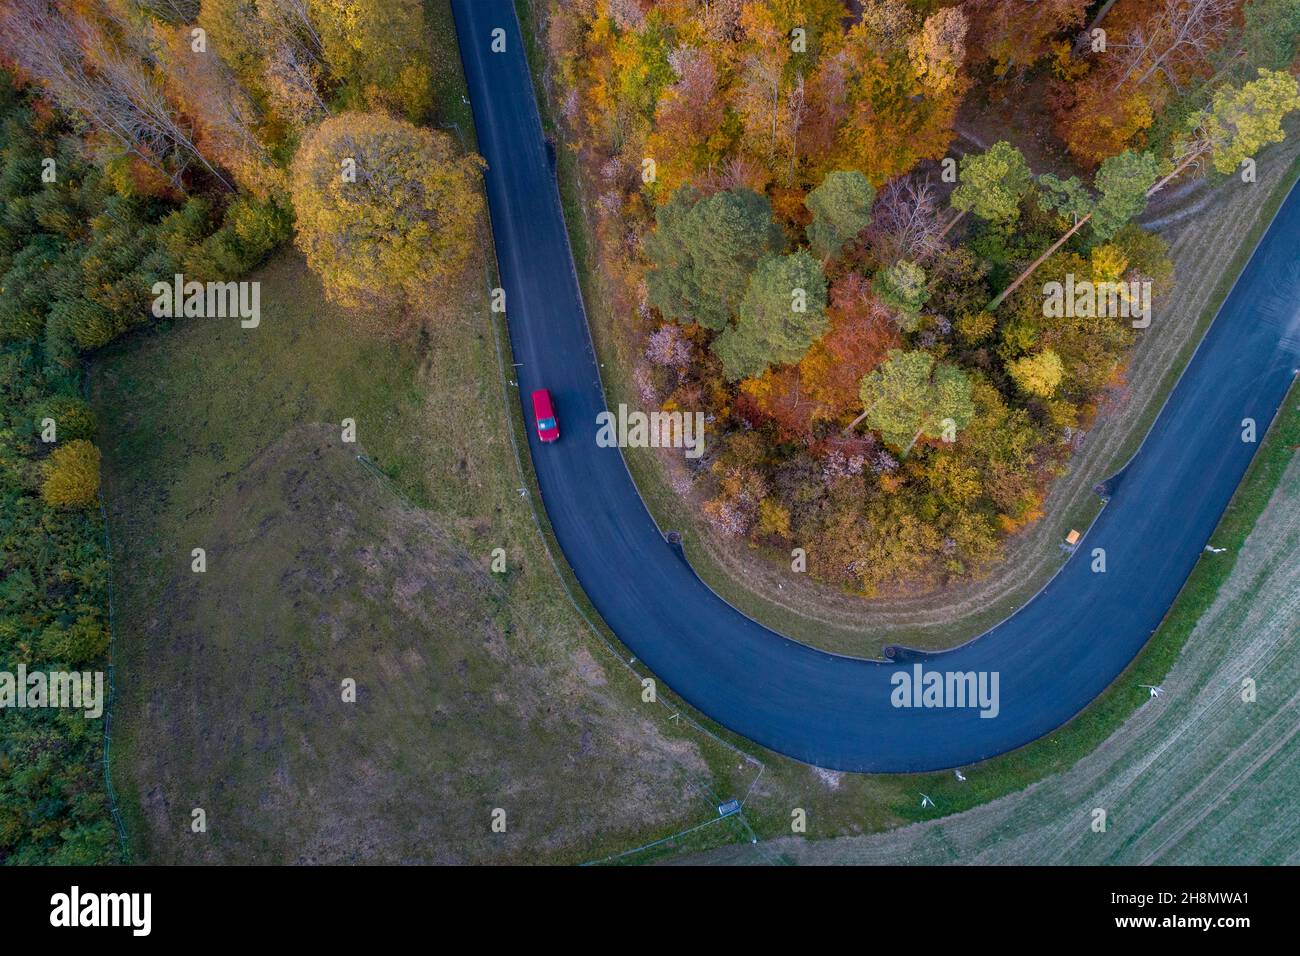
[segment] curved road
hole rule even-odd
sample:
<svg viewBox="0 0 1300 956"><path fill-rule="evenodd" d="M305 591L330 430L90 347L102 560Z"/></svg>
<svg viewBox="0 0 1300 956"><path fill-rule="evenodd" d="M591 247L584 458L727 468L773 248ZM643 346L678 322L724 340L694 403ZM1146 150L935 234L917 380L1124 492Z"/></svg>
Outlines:
<svg viewBox="0 0 1300 956"><path fill-rule="evenodd" d="M640 499L618 451L596 446L596 417L605 404L513 5L507 0L453 0L462 58L468 78L481 151L489 165L486 182L521 396L546 386L555 397L563 438L542 447L530 427L530 449L550 522L568 561L596 609L627 647L685 700L709 717L764 746L814 765L843 771L914 772L966 765L1026 744L1065 723L1112 682L1151 636L1199 557L1258 445L1242 442L1242 419L1253 418L1262 437L1300 365L1300 191L1292 191L1135 458L1113 483L1112 498L1071 559L1036 598L993 630L955 650L915 658L929 671L998 673L998 715L984 719L976 708L894 707L891 677L907 665L841 657L810 648L762 627L717 597L666 542ZM1107 573L1091 573L1091 550L1106 549ZM505 52L492 52L493 30L504 30ZM1147 334L1160 334L1158 310Z"/></svg>

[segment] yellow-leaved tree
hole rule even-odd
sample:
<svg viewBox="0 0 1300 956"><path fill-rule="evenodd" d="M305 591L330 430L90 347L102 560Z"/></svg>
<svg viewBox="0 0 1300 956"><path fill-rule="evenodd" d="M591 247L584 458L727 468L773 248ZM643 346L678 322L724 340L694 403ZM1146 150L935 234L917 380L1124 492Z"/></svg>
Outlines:
<svg viewBox="0 0 1300 956"><path fill-rule="evenodd" d="M1058 354L1050 349L1044 349L1036 354L1025 356L1010 364L1009 373L1017 385L1028 394L1041 397L1049 397L1055 392L1064 375L1064 365Z"/></svg>
<svg viewBox="0 0 1300 956"><path fill-rule="evenodd" d="M48 505L59 508L74 509L90 507L95 503L99 491L101 454L94 444L84 439L78 439L56 448L45 463L45 477L41 490L42 497Z"/></svg>
<svg viewBox="0 0 1300 956"><path fill-rule="evenodd" d="M464 268L477 246L477 225L483 209L479 180L482 161L476 154L462 155L447 133L418 127L384 114L344 113L324 121L304 136L292 166L291 188L297 224L297 243L332 299L350 307L385 308L431 296Z"/></svg>
<svg viewBox="0 0 1300 956"><path fill-rule="evenodd" d="M416 121L425 117L433 104L431 38L421 0L308 0L306 8L319 33L319 43L330 72L343 82L342 99L348 106L393 109Z"/></svg>

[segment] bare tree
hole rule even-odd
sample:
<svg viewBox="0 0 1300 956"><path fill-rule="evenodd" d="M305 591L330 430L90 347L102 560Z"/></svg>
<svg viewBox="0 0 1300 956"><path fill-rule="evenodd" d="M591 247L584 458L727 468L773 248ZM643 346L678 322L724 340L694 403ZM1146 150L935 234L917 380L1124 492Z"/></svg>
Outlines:
<svg viewBox="0 0 1300 956"><path fill-rule="evenodd" d="M1205 61L1222 42L1231 29L1233 16L1238 4L1237 0L1166 0L1162 9L1148 20L1133 29L1124 42L1110 45L1122 55L1118 58L1114 88L1118 88L1131 80L1139 87L1157 72L1162 73L1175 89L1179 88L1178 71Z"/></svg>
<svg viewBox="0 0 1300 956"><path fill-rule="evenodd" d="M944 230L937 211L933 188L929 181L910 176L904 176L893 179L881 189L872 208L872 221L866 232L866 237L880 262L895 262L903 259L923 261L932 257L942 246L940 240Z"/></svg>
<svg viewBox="0 0 1300 956"><path fill-rule="evenodd" d="M134 0L135 6L158 19L171 24L186 24L194 22L198 15L202 0Z"/></svg>
<svg viewBox="0 0 1300 956"><path fill-rule="evenodd" d="M172 104L194 121L196 142L200 151L228 170L245 190L255 195L264 196L274 189L280 179L279 172L256 133L263 119L261 111L242 88L229 66L219 56L193 53L190 48L188 34L182 29L163 33L162 66Z"/></svg>
<svg viewBox="0 0 1300 956"><path fill-rule="evenodd" d="M708 51L698 47L681 46L669 53L669 63L678 78L671 88L672 96L663 98L660 105L661 120L669 128L681 128L697 139L705 138L715 132L723 117L722 104L719 100L719 72L715 61Z"/></svg>
<svg viewBox="0 0 1300 956"><path fill-rule="evenodd" d="M743 33L740 23L742 4L741 0L703 0L703 21L707 32L711 40L733 42L740 40Z"/></svg>
<svg viewBox="0 0 1300 956"><path fill-rule="evenodd" d="M793 181L797 165L800 133L805 120L807 109L806 94L804 77L800 74L797 78L796 83L787 95L786 121L784 126L782 139L787 141L786 145L789 153L789 179Z"/></svg>
<svg viewBox="0 0 1300 956"><path fill-rule="evenodd" d="M781 82L786 58L777 56L752 54L743 63L742 97L746 103L742 114L756 133L759 121L768 128L769 135L768 152L769 158L775 156L781 100Z"/></svg>
<svg viewBox="0 0 1300 956"><path fill-rule="evenodd" d="M299 41L306 49L297 53L301 57L305 52L314 61L320 61L323 55L323 45L318 31L311 17L307 0L258 0L258 9L262 20L279 34L273 38L280 40L292 39Z"/></svg>
<svg viewBox="0 0 1300 956"><path fill-rule="evenodd" d="M608 0L608 6L609 14L620 30L638 30L645 21L646 12L642 5L641 0Z"/></svg>
<svg viewBox="0 0 1300 956"><path fill-rule="evenodd" d="M287 39L274 46L268 55L264 79L268 95L275 111L297 126L304 127L330 112L329 108L318 92L317 79L318 69L304 54L306 49L300 44Z"/></svg>
<svg viewBox="0 0 1300 956"><path fill-rule="evenodd" d="M697 185L703 195L707 195L731 189L746 188L758 191L765 185L766 171L756 162L742 155L737 155L728 159L721 169L711 169L699 179Z"/></svg>
<svg viewBox="0 0 1300 956"><path fill-rule="evenodd" d="M197 160L219 182L233 191L231 182L207 160L195 144L193 128L172 107L161 85L150 72L149 65L130 50L123 50L96 24L77 12L62 12L49 0L9 0L0 10L0 51L24 73L42 84L59 105L82 118L89 126L113 138L127 153L134 155L178 186L190 162Z"/></svg>

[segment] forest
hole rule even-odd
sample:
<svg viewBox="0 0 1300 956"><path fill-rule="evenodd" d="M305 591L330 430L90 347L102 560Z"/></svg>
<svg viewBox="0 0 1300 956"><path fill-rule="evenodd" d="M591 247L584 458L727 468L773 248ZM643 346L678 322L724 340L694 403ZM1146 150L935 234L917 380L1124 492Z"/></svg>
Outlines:
<svg viewBox="0 0 1300 956"><path fill-rule="evenodd" d="M331 298L356 308L358 334L410 338L418 325L407 305L416 289L426 295L465 264L482 210L479 164L438 122L438 56L455 56L455 47L439 48L417 0L3 0L0 13L0 669L107 670L110 650L111 580L94 412L86 400L87 363L97 351L129 334L163 334L176 319L158 319L150 308L156 283L230 281L245 275L292 238ZM124 859L107 797L103 720L51 708L7 709L0 715L0 863L104 863Z"/></svg>
<svg viewBox="0 0 1300 956"><path fill-rule="evenodd" d="M1107 403L1125 390L1126 356L1151 319L1176 282L1165 241L1135 222L1160 191L1196 176L1248 178L1257 151L1284 138L1283 119L1296 109L1300 0L960 0L551 0L543 9L548 67L558 112L591 200L597 258L636 393L646 407L707 413L706 455L668 474L716 537L744 540L783 562L800 547L813 577L866 596L922 593L979 573L1000 558L1009 537L1042 517L1046 493ZM958 132L969 104L1012 102L1017 124L1053 145L1033 169L1023 149L1002 138L985 147ZM1051 306L1047 289L1108 289L1109 308Z"/></svg>

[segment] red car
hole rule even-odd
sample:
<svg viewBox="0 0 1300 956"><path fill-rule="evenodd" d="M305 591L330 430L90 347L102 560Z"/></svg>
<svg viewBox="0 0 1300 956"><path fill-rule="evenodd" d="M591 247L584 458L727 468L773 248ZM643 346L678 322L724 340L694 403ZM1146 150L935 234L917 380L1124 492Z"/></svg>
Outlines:
<svg viewBox="0 0 1300 956"><path fill-rule="evenodd" d="M532 393L531 398L536 421L538 436L542 442L553 442L558 440L560 434L550 394L546 389L540 389Z"/></svg>

